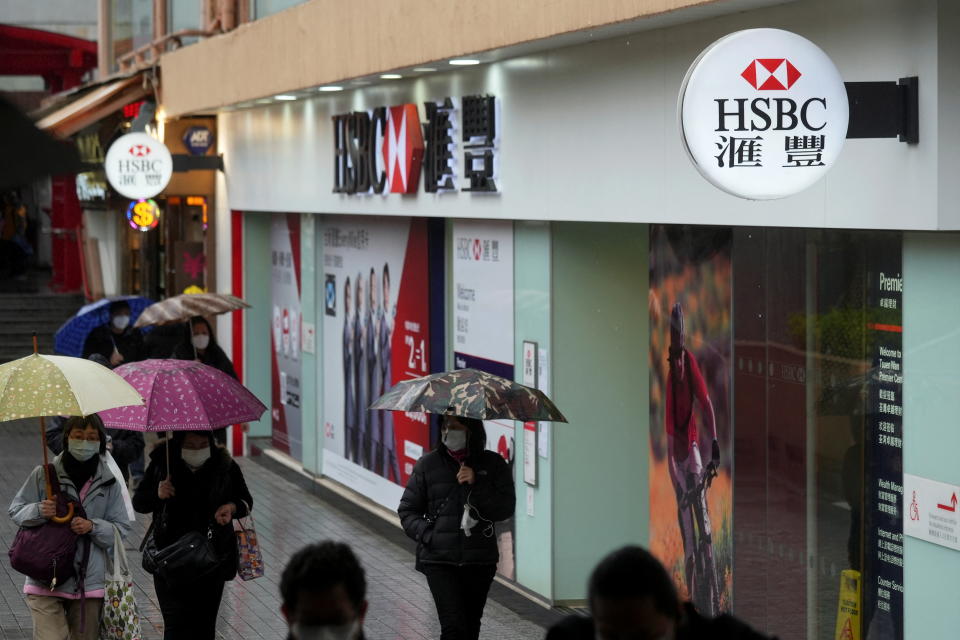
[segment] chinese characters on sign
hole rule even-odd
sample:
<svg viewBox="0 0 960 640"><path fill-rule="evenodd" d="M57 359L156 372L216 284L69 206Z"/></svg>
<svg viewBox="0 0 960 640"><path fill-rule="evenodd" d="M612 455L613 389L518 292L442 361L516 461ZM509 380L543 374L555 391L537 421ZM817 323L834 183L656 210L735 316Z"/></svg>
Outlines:
<svg viewBox="0 0 960 640"><path fill-rule="evenodd" d="M129 133L117 139L107 152L104 163L107 178L112 187L123 196L134 200L149 199L160 193L171 180L173 169L172 158L166 145L145 133Z"/></svg>
<svg viewBox="0 0 960 640"><path fill-rule="evenodd" d="M498 193L498 111L496 97L476 95L423 103L427 121L421 124L416 104L406 104L336 115L332 117L334 138L334 193L353 194L416 193L419 188L419 176L422 165L424 177L424 190L429 193L446 193L459 191ZM462 156L457 153L458 128L461 128ZM458 170L462 159L463 173Z"/></svg>
<svg viewBox="0 0 960 640"><path fill-rule="evenodd" d="M849 115L845 85L832 62L816 45L795 34L775 29L752 29L731 34L715 42L700 55L688 71L679 97L681 131L685 147L696 168L709 182L733 195L749 199L773 199L795 194L819 180L836 161L845 139Z"/></svg>

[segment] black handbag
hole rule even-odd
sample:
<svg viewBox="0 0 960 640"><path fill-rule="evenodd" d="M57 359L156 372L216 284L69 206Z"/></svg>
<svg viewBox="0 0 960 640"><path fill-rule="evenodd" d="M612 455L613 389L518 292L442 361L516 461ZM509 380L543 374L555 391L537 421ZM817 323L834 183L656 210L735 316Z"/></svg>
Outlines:
<svg viewBox="0 0 960 640"><path fill-rule="evenodd" d="M162 548L158 548L154 534L154 522L152 522L140 547L142 554L142 566L145 571L158 577L172 586L177 586L190 583L214 573L224 563L224 557L217 552L213 542L213 529L209 526L206 532L194 531L188 532L172 543Z"/></svg>

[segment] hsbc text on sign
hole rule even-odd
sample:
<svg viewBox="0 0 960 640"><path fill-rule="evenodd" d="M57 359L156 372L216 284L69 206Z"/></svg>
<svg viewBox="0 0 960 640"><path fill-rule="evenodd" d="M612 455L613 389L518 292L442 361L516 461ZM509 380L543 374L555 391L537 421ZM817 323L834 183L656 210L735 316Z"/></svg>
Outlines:
<svg viewBox="0 0 960 640"><path fill-rule="evenodd" d="M131 133L122 136L113 143L107 152L104 162L106 176L112 187L123 196L135 200L144 200L154 197L166 187L172 176L173 167L172 158L166 145L145 133Z"/></svg>
<svg viewBox="0 0 960 640"><path fill-rule="evenodd" d="M773 199L795 194L819 180L835 163L846 136L848 108L845 86L832 62L816 45L793 33L775 29L752 29L731 34L715 42L700 55L690 68L682 86L678 107L681 132L684 145L696 168L712 184L733 195L749 199Z"/></svg>

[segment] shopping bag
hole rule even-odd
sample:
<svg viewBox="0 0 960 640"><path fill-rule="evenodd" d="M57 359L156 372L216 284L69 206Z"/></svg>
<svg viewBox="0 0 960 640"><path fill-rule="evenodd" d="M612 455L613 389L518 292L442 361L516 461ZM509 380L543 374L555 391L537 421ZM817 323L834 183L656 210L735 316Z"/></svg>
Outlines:
<svg viewBox="0 0 960 640"><path fill-rule="evenodd" d="M234 521L234 525L238 548L238 575L242 580L247 581L262 577L264 573L263 559L256 532L251 507L247 504L248 516Z"/></svg>
<svg viewBox="0 0 960 640"><path fill-rule="evenodd" d="M114 526L115 536L113 558L107 557L104 588L105 592L100 627L100 640L143 640L140 617L134 597L133 582L119 530Z"/></svg>

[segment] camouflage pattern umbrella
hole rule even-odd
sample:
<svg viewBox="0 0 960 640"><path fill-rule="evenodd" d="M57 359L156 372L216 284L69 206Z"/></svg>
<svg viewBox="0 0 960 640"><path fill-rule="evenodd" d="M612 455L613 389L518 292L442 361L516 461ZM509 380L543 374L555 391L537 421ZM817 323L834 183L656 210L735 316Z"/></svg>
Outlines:
<svg viewBox="0 0 960 640"><path fill-rule="evenodd" d="M163 325L184 322L195 316L211 316L251 307L245 301L229 294L209 293L200 293L196 294L182 294L165 299L148 307L142 312L134 325L135 329L150 325Z"/></svg>
<svg viewBox="0 0 960 640"><path fill-rule="evenodd" d="M551 421L566 422L565 418L549 398L539 390L478 370L469 368L448 372L443 372L397 383L392 389L373 403L369 408L402 411L448 414L485 420L496 419L508 419L522 421Z"/></svg>

